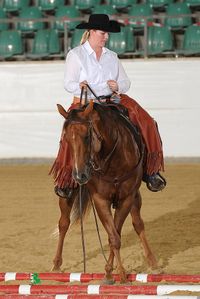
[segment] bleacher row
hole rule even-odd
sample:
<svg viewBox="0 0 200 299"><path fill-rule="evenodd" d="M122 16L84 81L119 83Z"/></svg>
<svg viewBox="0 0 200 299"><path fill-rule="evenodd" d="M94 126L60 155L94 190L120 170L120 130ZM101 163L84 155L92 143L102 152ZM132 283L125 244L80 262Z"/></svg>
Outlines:
<svg viewBox="0 0 200 299"><path fill-rule="evenodd" d="M110 35L107 47L117 52L120 57L177 56L183 56L200 55L200 0L185 0L181 1L167 0L70 0L0 0L0 60L11 60L15 59L19 60L32 59L64 59L67 51L79 44L83 31L75 29L76 25L81 22L88 19L89 14L94 13L106 13L113 19L120 21L122 25L120 33L110 33Z"/></svg>

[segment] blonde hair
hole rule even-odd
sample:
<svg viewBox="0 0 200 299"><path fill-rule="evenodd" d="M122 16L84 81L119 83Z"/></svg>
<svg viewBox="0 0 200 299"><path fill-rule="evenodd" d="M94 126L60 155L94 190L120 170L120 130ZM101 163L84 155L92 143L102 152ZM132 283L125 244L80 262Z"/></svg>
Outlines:
<svg viewBox="0 0 200 299"><path fill-rule="evenodd" d="M83 34L81 38L80 45L81 45L87 41L89 37L90 33L89 29L88 31L87 29Z"/></svg>

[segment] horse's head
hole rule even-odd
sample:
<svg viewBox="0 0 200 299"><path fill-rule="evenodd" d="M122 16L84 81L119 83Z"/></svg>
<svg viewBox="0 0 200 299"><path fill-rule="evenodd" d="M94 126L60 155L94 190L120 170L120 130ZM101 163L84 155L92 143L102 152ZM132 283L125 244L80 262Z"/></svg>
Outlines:
<svg viewBox="0 0 200 299"><path fill-rule="evenodd" d="M73 110L67 113L61 105L57 105L59 113L63 116L66 120L64 127L64 131L65 133L64 137L70 146L70 150L72 157L73 178L80 184L85 184L89 181L90 177L91 159L91 155L96 152L100 151L101 145L101 140L100 135L98 131L98 120L99 120L97 112L93 108L93 102L91 101L89 105L85 109Z"/></svg>

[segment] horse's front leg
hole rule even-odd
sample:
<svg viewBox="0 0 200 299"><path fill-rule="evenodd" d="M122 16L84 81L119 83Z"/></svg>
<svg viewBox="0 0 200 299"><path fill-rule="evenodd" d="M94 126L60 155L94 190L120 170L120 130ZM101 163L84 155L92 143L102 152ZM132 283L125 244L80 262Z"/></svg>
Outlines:
<svg viewBox="0 0 200 299"><path fill-rule="evenodd" d="M97 193L94 197L94 201L97 212L100 219L108 235L110 247L110 256L105 268L106 272L106 275L111 281L112 277L113 261L114 257L116 258L117 268L119 272L121 283L127 282L126 281L126 274L122 264L121 258L120 256L121 238L120 234L122 225L123 224L126 217L130 210L129 208L129 211L125 213L125 218L123 214L124 219L120 220L119 231L116 228L113 217L111 211L111 203L110 201L103 198L98 194Z"/></svg>
<svg viewBox="0 0 200 299"><path fill-rule="evenodd" d="M70 223L70 215L73 203L73 200L68 201L67 199L63 198L59 198L59 203L61 214L59 221L58 227L59 229L59 238L57 247L56 254L53 260L53 266L52 271L58 271L62 270L60 268L62 264L62 257L63 247L65 236L68 230Z"/></svg>
<svg viewBox="0 0 200 299"><path fill-rule="evenodd" d="M105 276L105 280L106 284L110 284L114 283L113 277L112 275L113 269L114 257L114 253L111 247L110 241L109 240L110 248L110 252L109 257L106 264L105 269L106 273Z"/></svg>
<svg viewBox="0 0 200 299"><path fill-rule="evenodd" d="M119 234L120 240L120 247L118 248L113 247L112 241L111 243L109 240L110 250L109 258L108 260L105 267L106 274L105 276L107 285L108 284L113 284L114 282L114 280L112 274L113 270L114 258L116 258L117 268L117 270L120 276L120 281L121 283L125 283L127 280L126 276L126 272L124 268L121 259L120 252L121 242L121 238Z"/></svg>
<svg viewBox="0 0 200 299"><path fill-rule="evenodd" d="M114 224L117 231L121 240L121 232L123 224L129 213L131 209L133 201L133 196L131 195L130 195L124 199L124 200L120 202L119 206L120 207L115 210L114 219ZM116 259L117 267L118 272L120 276L120 282L123 283L127 282L127 275L123 265L122 260L121 262L120 250L113 249L114 253Z"/></svg>

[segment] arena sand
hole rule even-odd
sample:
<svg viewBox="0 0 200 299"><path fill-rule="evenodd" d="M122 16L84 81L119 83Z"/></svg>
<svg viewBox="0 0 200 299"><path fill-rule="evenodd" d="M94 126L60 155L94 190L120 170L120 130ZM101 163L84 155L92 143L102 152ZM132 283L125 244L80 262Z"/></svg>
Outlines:
<svg viewBox="0 0 200 299"><path fill-rule="evenodd" d="M57 243L54 233L60 214L57 198L53 191L53 180L48 174L51 164L37 165L2 165L0 167L0 214L0 272L41 272L50 271ZM163 192L153 193L147 190L143 183L141 190L143 199L142 216L145 223L147 237L159 263L161 271L165 273L184 274L200 274L200 164L167 164L165 173L168 183L167 187ZM129 216L124 225L122 233L122 248L121 253L124 264L128 273L142 272L152 273L145 261L138 237L132 227L131 220ZM101 251L95 227L94 217L91 211L84 224L87 258L87 272L103 272L105 263ZM68 272L83 272L80 226L72 226L65 241L62 270ZM104 251L108 254L107 235L99 222Z"/></svg>

